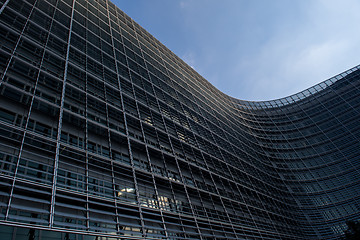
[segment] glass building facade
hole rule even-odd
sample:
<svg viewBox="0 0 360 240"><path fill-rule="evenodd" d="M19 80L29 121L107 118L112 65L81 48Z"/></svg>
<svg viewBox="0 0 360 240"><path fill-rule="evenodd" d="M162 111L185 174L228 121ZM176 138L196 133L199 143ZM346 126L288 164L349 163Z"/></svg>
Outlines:
<svg viewBox="0 0 360 240"><path fill-rule="evenodd" d="M5 240L19 239L34 240L52 239L61 240L173 239L343 239L347 220L360 219L360 67L358 66L302 92L283 99L261 102L242 101L225 95L214 87L112 3L105 0L0 0L0 239Z"/></svg>

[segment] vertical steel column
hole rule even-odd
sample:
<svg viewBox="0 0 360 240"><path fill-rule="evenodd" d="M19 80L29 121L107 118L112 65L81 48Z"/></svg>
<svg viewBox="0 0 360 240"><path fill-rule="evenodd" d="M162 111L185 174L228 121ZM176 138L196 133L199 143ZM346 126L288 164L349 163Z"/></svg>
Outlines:
<svg viewBox="0 0 360 240"><path fill-rule="evenodd" d="M68 66L69 57L70 45L72 30L74 12L75 6L75 1L77 0L73 0L71 16L70 22L69 33L67 44L67 49L65 61L65 68L64 72L63 83L61 99L59 114L58 130L57 135L56 151L55 153L54 168L52 190L51 202L50 211L50 217L49 226L52 227L53 225L55 210L55 201L56 187L57 187L56 183L57 179L58 165L60 150L60 141L61 137L62 123L64 104L65 93L67 76Z"/></svg>
<svg viewBox="0 0 360 240"><path fill-rule="evenodd" d="M118 212L117 195L115 185L114 163L114 161L112 158L113 154L112 153L112 148L111 137L109 121L109 114L108 101L107 99L105 83L104 84L105 97L106 107L106 118L108 134L109 150L111 164L112 182L114 201L115 206L116 230L118 234L120 231ZM103 0L106 2L106 9L108 21L112 43L113 43L110 16L109 5L107 0ZM113 54L115 65L116 63L115 54L114 56ZM113 52L114 54L114 49Z"/></svg>
<svg viewBox="0 0 360 240"><path fill-rule="evenodd" d="M148 162L148 163L150 167L151 175L155 191L155 193L158 198L158 199L155 199L155 201L159 201L159 194L158 191L155 180L154 175L153 167L152 166L148 148L148 144L147 144L145 135L144 130L143 123L141 120L141 118L137 100L135 100L137 111L140 121L140 123L142 134L144 141L145 149ZM163 210L159 207L160 214L162 221L163 226L164 230L166 239L167 238L169 237L168 232L167 232L165 223L164 218ZM136 39L139 43L138 34L135 29L134 30L136 38ZM142 47L139 47L142 54L142 56L140 57L144 58L143 51L141 48Z"/></svg>
<svg viewBox="0 0 360 240"><path fill-rule="evenodd" d="M35 95L36 87L38 82L38 78L40 74L40 70L39 70L34 89L31 102L29 108L28 114L25 125L22 139L17 158L17 161L15 169L14 176L13 180L10 194L9 199L7 206L7 210L5 216L5 220L7 220L9 215L10 208L12 200L15 184L21 156L26 134L31 112L34 99ZM0 87L6 74L12 59L13 59L16 50L22 37L30 18L31 17L36 5L37 1L38 0L36 0L33 5L29 14L29 16L24 25L24 27L22 31L19 36L19 38L15 46L8 64L4 72L1 80L0 81ZM43 53L40 67L43 61L44 54ZM45 50L44 48L44 52L45 54Z"/></svg>
<svg viewBox="0 0 360 240"><path fill-rule="evenodd" d="M141 210L141 206L139 200L139 191L137 183L136 175L134 166L134 162L130 143L129 132L127 122L127 118L126 118L124 101L122 89L120 82L120 76L118 67L117 62L115 48L112 31L111 25L110 18L109 18L111 37L113 53L115 61L115 65L117 76L118 81L118 85L120 92L121 104L123 111L124 124L125 128L126 135L128 147L129 155L131 163L132 172L133 176L135 191L137 199L137 204L138 206L141 225L143 237L145 237L145 230L142 212ZM116 15L118 21L120 20L119 19ZM127 67L129 68L128 65L127 63Z"/></svg>

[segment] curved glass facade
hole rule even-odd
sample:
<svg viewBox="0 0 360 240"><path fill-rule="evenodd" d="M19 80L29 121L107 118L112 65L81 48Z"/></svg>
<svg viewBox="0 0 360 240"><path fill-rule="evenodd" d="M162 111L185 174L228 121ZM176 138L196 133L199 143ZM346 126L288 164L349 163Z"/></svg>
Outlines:
<svg viewBox="0 0 360 240"><path fill-rule="evenodd" d="M282 99L264 102L252 102L238 101L241 109L247 109L246 118L251 126L253 134L257 136L259 148L263 149L263 161L270 161L289 191L294 197L307 222L309 233L313 230L319 239L337 238L333 235L341 235L346 228L346 220L359 219L359 195L360 183L358 178L360 165L359 150L359 95L359 66L295 95Z"/></svg>
<svg viewBox="0 0 360 240"><path fill-rule="evenodd" d="M261 102L242 101L225 95L214 87L112 3L102 0L0 0L0 239L82 239L86 240L137 239L343 239L346 221L360 219L360 123L360 70L359 66L297 94L283 99Z"/></svg>

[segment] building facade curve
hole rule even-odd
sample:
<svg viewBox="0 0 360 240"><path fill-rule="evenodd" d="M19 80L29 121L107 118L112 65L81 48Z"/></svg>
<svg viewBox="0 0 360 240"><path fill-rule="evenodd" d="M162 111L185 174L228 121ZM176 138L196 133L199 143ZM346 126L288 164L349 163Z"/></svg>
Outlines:
<svg viewBox="0 0 360 240"><path fill-rule="evenodd" d="M230 97L218 90L112 3L105 0L0 0L0 237L5 240L20 239L34 240L51 239L103 240L126 239L344 239L347 221L360 219L360 73L358 66L297 94L282 99L260 102L243 101Z"/></svg>

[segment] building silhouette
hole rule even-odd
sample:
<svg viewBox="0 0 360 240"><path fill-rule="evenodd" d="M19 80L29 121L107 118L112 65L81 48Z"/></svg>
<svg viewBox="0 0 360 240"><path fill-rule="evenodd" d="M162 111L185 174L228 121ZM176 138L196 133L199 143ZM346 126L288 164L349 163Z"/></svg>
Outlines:
<svg viewBox="0 0 360 240"><path fill-rule="evenodd" d="M358 66L297 94L273 101L251 102L231 98L218 90L108 0L0 0L0 239L81 239L85 240L142 239L343 239L347 228L346 221L357 221L360 217L360 71Z"/></svg>

